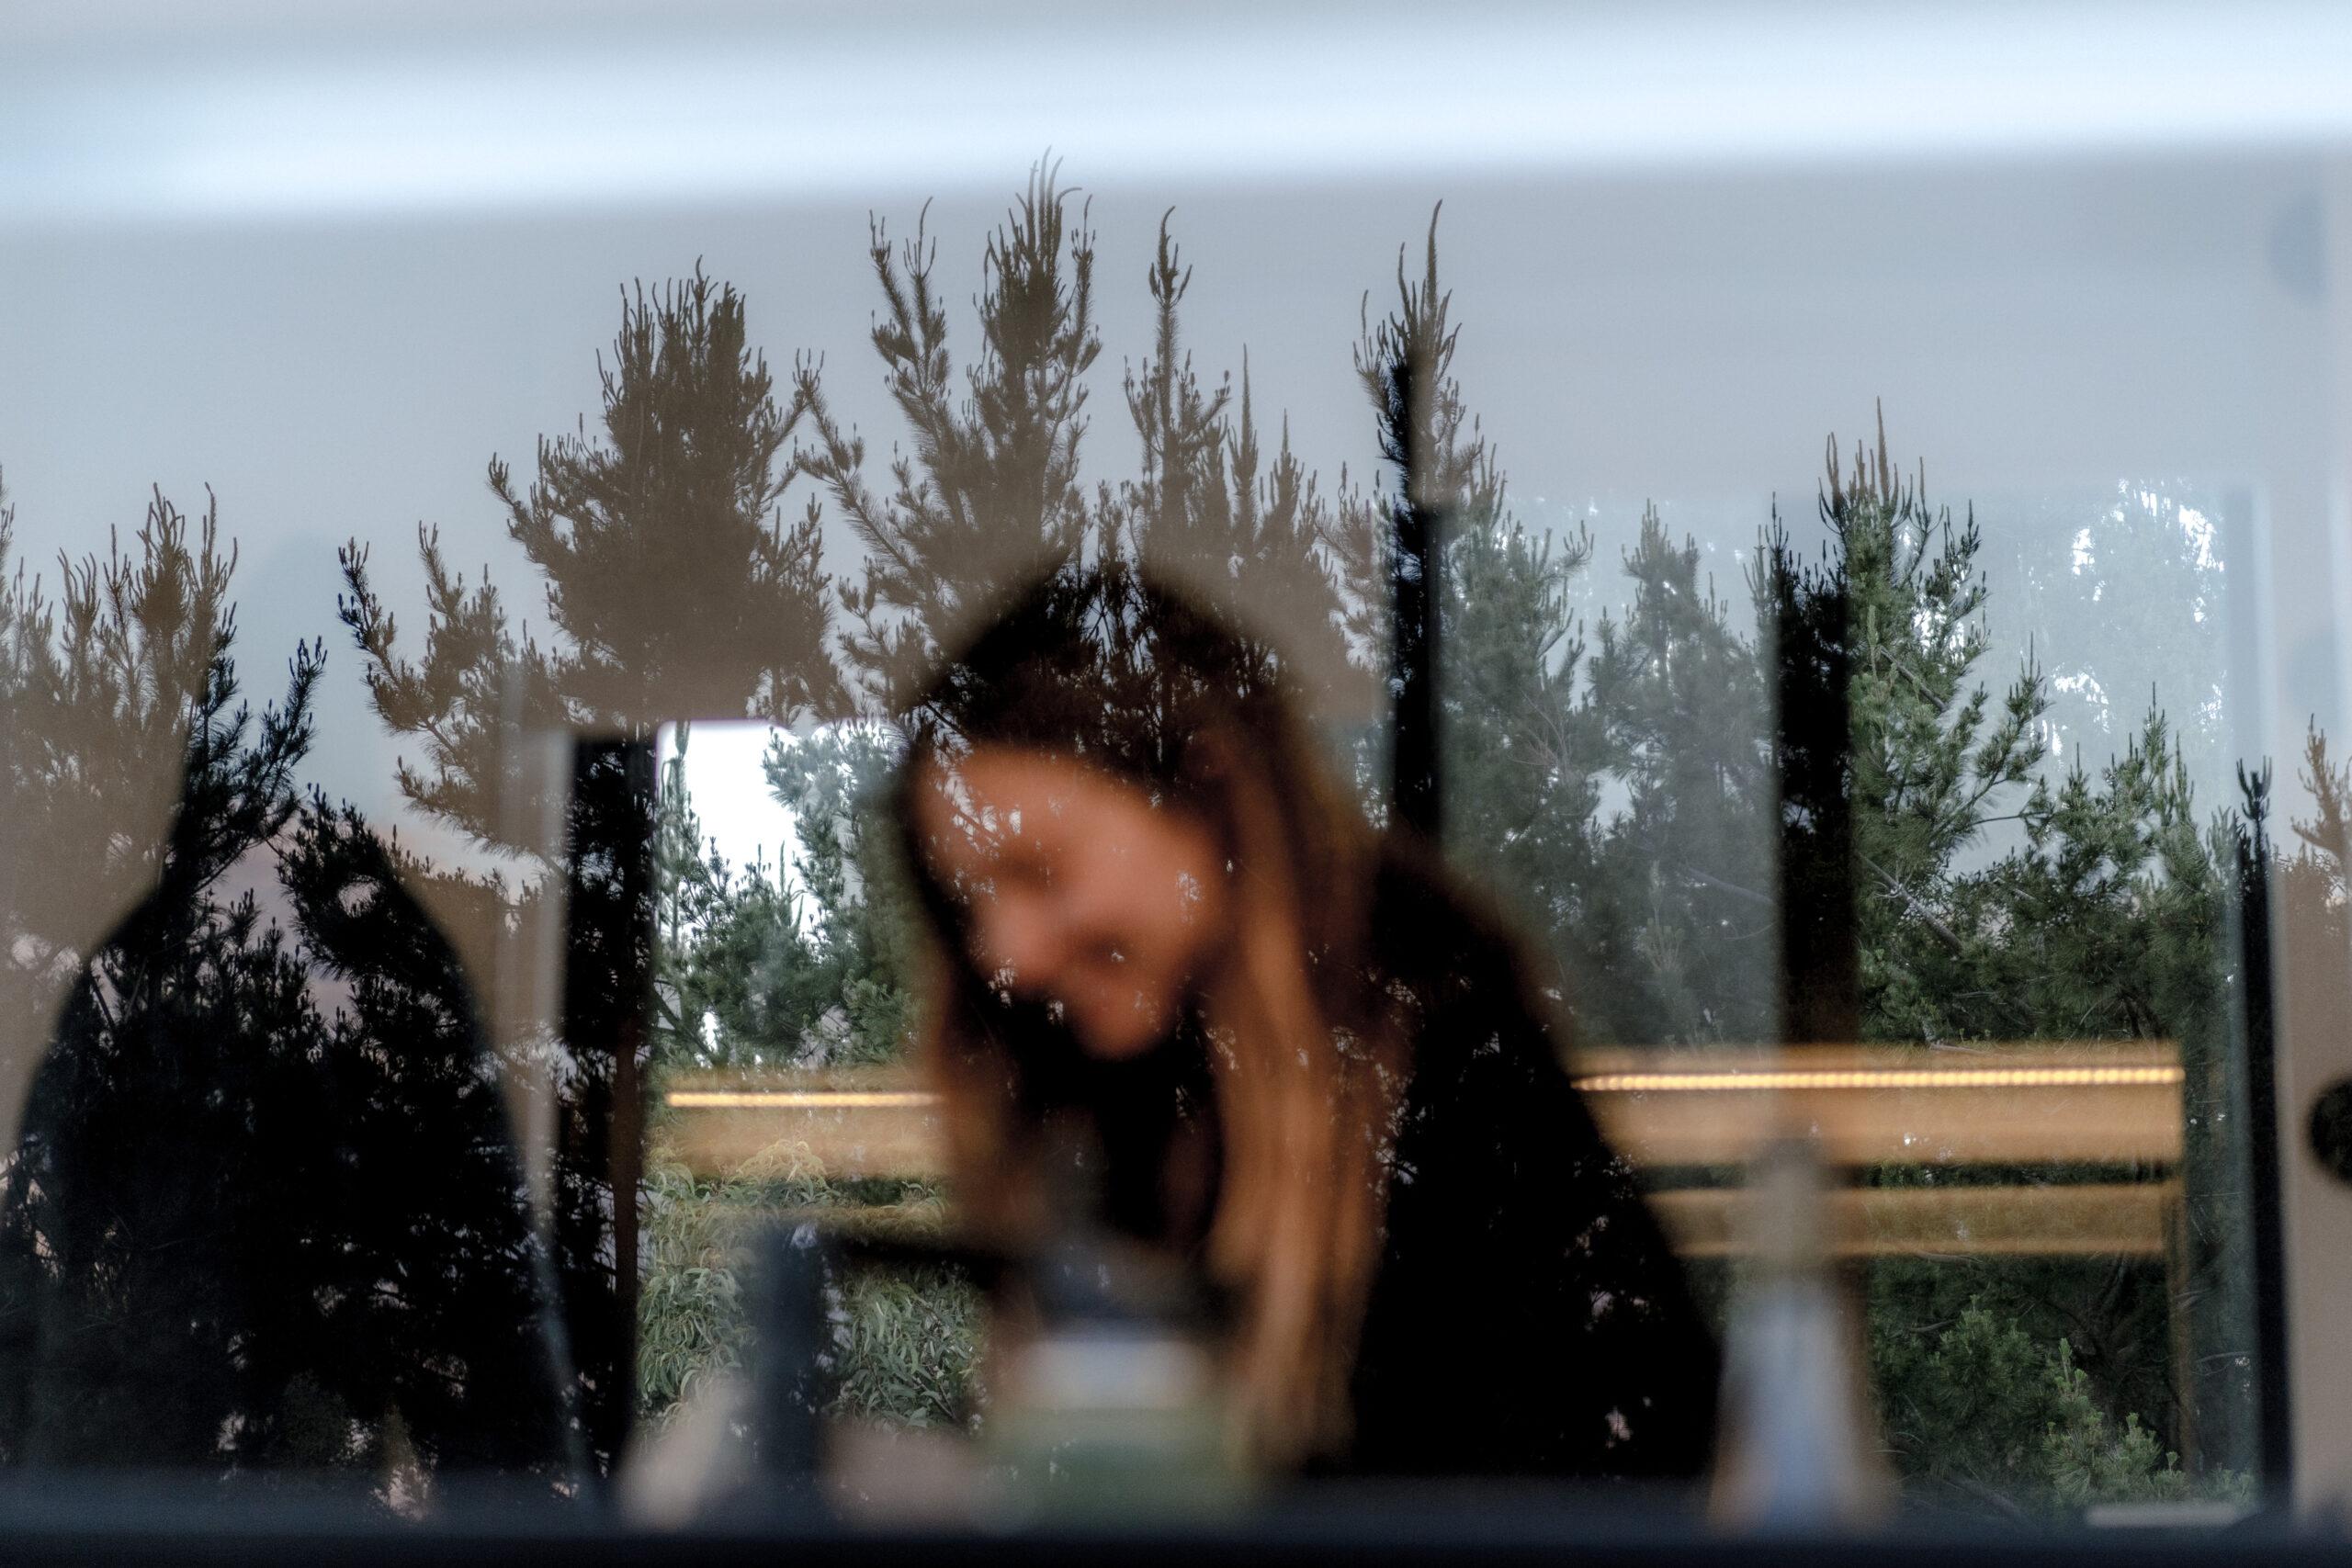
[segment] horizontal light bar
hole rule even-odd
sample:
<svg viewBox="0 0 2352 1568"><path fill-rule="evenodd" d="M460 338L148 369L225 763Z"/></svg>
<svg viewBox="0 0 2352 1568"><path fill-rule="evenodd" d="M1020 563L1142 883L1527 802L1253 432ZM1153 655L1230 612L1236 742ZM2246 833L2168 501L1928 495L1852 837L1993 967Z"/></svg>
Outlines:
<svg viewBox="0 0 2352 1568"><path fill-rule="evenodd" d="M1582 1077L1574 1080L1577 1089L1590 1093L1804 1091L2166 1087L2185 1082L2185 1071L2176 1065L2103 1067L2016 1067L1819 1070L1731 1070L1717 1072L1630 1072ZM666 1103L676 1109L864 1110L927 1108L938 1104L939 1095L927 1091L780 1090L677 1090L666 1095Z"/></svg>
<svg viewBox="0 0 2352 1568"><path fill-rule="evenodd" d="M1577 1089L1595 1093L1846 1090L1933 1089L2093 1088L2177 1085L2185 1081L2184 1070L2176 1065L2102 1067L2063 1067L1954 1068L1622 1073L1576 1078Z"/></svg>
<svg viewBox="0 0 2352 1568"><path fill-rule="evenodd" d="M678 1109L763 1109L825 1110L921 1108L936 1104L939 1095L924 1091L829 1090L678 1090L666 1095L666 1104Z"/></svg>

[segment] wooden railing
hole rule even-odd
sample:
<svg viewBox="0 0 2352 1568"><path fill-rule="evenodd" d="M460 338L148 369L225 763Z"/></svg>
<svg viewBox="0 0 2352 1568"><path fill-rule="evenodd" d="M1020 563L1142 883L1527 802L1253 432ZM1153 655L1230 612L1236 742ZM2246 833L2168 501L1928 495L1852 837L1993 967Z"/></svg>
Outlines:
<svg viewBox="0 0 2352 1568"><path fill-rule="evenodd" d="M1901 1047L1583 1051L1571 1069L1611 1141L1650 1175L1657 1213L1687 1257L1721 1257L1736 1251L1745 1232L1736 1170L1770 1141L1809 1136L1829 1165L1910 1171L1903 1182L1840 1189L1830 1195L1830 1235L1841 1255L2165 1255L2177 1223L2183 1119L2179 1055L2168 1043L2078 1043L1944 1051ZM777 1147L798 1147L831 1175L849 1178L937 1175L941 1144L936 1102L902 1069L869 1069L771 1075L711 1074L671 1082L661 1136L670 1156L707 1178L729 1175Z"/></svg>

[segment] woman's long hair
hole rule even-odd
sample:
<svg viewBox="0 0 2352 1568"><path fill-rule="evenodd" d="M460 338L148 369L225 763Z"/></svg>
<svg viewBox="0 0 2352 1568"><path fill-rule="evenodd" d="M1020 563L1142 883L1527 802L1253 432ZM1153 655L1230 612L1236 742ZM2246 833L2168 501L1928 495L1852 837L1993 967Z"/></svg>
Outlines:
<svg viewBox="0 0 2352 1568"><path fill-rule="evenodd" d="M976 1229L1015 1242L1035 1236L1043 1211L1045 1124L1023 1079L1022 1012L971 962L956 891L940 885L910 798L928 773L980 746L1014 746L1075 761L1143 787L1165 809L1192 814L1220 836L1228 877L1229 931L1193 1001L1210 1067L1223 1168L1204 1244L1207 1269L1238 1303L1234 1369L1245 1439L1264 1461L1285 1466L1331 1450L1347 1438L1349 1380L1371 1280L1381 1253L1391 1137L1409 1066L1408 1028L1370 959L1370 912L1382 840L1353 803L1337 790L1281 686L1281 661L1269 648L1126 569L1069 566L1049 576L945 667L905 713L910 742L897 809L904 856L933 937L922 1059L943 1097L949 1167L960 1209Z"/></svg>

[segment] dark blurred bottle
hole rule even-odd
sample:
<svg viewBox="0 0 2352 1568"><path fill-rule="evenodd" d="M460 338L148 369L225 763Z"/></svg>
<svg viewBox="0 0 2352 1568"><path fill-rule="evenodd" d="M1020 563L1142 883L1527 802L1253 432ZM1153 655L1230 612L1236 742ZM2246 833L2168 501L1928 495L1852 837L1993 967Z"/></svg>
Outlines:
<svg viewBox="0 0 2352 1568"><path fill-rule="evenodd" d="M761 1244L751 1304L753 1332L750 1361L757 1471L771 1499L809 1494L817 1483L822 1457L825 1414L834 1391L836 1370L829 1320L829 1299L837 1268L832 1245L811 1224L806 1223L773 1228Z"/></svg>

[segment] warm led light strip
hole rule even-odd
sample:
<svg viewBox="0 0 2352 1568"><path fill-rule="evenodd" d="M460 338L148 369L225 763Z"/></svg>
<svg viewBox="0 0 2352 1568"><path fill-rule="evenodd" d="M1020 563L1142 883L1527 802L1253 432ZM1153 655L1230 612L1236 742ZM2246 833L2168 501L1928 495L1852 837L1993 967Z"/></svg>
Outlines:
<svg viewBox="0 0 2352 1568"><path fill-rule="evenodd" d="M679 1090L665 1096L669 1106L684 1109L879 1109L928 1107L937 1102L938 1095L919 1091L793 1090Z"/></svg>
<svg viewBox="0 0 2352 1568"><path fill-rule="evenodd" d="M1742 1071L1702 1073L1622 1073L1578 1077L1575 1087L1588 1092L1730 1092L1925 1089L2087 1088L2177 1085L2185 1081L2184 1069L2176 1066L2138 1066ZM924 1091L831 1090L678 1090L666 1096L668 1105L681 1109L910 1109L933 1106L939 1096Z"/></svg>
<svg viewBox="0 0 2352 1568"><path fill-rule="evenodd" d="M2113 1087L2177 1085L2185 1080L2184 1069L2177 1066L2140 1066L1738 1071L1706 1073L1620 1073L1577 1078L1577 1088L1589 1092L1642 1092Z"/></svg>
<svg viewBox="0 0 2352 1568"><path fill-rule="evenodd" d="M2131 1086L2166 1086L2186 1081L2181 1067L1868 1067L1838 1072L1613 1072L1576 1079L1576 1087L1595 1093L1743 1093L1770 1089L2127 1089ZM937 1094L913 1089L676 1089L667 1100L679 1110L916 1110L939 1103Z"/></svg>

